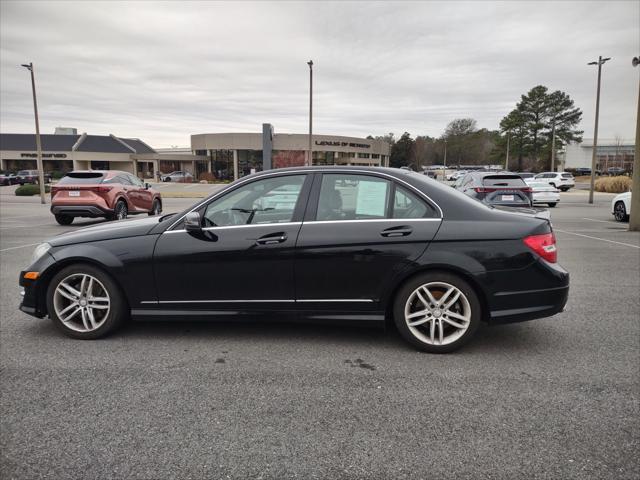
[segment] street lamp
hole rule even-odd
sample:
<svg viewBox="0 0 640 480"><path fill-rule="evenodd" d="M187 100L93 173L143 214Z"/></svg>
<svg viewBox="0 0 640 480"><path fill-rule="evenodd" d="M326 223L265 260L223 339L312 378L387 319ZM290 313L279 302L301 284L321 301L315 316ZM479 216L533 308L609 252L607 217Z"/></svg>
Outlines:
<svg viewBox="0 0 640 480"><path fill-rule="evenodd" d="M444 146L443 171L443 182L446 181L446 171L447 151L447 140L445 137L444 142Z"/></svg>
<svg viewBox="0 0 640 480"><path fill-rule="evenodd" d="M591 169L590 190L588 203L593 205L593 201L595 178L596 163L597 153L597 139L598 131L599 109L600 96L601 74L602 65L607 61L611 59L610 57L606 58L599 57L599 61L589 62L588 65L598 65L597 90L594 135L593 141L592 162Z"/></svg>
<svg viewBox="0 0 640 480"><path fill-rule="evenodd" d="M507 130L507 141L506 150L505 169L507 171L509 171L509 160L510 140L510 130Z"/></svg>
<svg viewBox="0 0 640 480"><path fill-rule="evenodd" d="M310 166L312 165L312 109L313 87L313 62L314 61L310 60L306 63L309 67L310 80L309 95L309 136L308 161L307 165Z"/></svg>
<svg viewBox="0 0 640 480"><path fill-rule="evenodd" d="M45 194L44 175L43 171L42 156L41 141L39 129L39 123L34 76L34 71L33 63L21 64L30 71L32 87L34 110L36 135L37 164L39 183L40 195L42 204L46 204Z"/></svg>
<svg viewBox="0 0 640 480"><path fill-rule="evenodd" d="M631 231L640 231L640 83L639 81L638 103L636 125L635 151L633 167L632 188L631 200L630 204L631 208L630 214L629 229ZM640 64L640 57L634 57L631 64L635 67Z"/></svg>

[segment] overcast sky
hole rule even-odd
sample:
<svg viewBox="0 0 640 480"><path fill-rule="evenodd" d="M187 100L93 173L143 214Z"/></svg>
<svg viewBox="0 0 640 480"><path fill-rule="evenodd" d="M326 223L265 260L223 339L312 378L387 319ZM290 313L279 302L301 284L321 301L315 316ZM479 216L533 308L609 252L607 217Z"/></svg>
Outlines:
<svg viewBox="0 0 640 480"><path fill-rule="evenodd" d="M155 147L188 146L190 133L261 131L262 122L271 122L278 133L305 133L308 129L308 59L314 60L314 133L360 136L388 133L439 136L452 118L475 117L479 127L494 129L525 92L538 84L567 92L583 111L584 137L593 136L597 67L585 65L600 55L614 57L603 68L600 122L600 137L633 139L640 69L631 67L631 59L640 53L640 1L536 2L258 2L56 2L1 1L0 40L0 132L25 133L34 131L29 75L19 64L34 61L42 132L51 134L56 126L76 127L81 132L140 138Z"/></svg>

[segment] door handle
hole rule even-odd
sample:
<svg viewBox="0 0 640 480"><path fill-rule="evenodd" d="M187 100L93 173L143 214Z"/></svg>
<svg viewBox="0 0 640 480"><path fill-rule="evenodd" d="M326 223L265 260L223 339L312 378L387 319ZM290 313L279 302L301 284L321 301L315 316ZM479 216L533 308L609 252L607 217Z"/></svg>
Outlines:
<svg viewBox="0 0 640 480"><path fill-rule="evenodd" d="M413 230L410 226L401 226L397 227L392 227L384 230L379 234L384 237L396 237L407 236L411 234Z"/></svg>
<svg viewBox="0 0 640 480"><path fill-rule="evenodd" d="M269 245L281 243L285 242L287 239L287 233L281 232L265 235L257 239L256 242L257 245Z"/></svg>

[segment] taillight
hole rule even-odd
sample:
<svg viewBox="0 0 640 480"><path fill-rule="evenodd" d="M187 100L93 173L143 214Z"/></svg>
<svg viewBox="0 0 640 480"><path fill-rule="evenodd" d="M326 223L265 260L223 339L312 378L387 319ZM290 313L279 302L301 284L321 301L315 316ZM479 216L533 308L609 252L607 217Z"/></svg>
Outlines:
<svg viewBox="0 0 640 480"><path fill-rule="evenodd" d="M533 192L532 191L531 187L521 187L523 188L517 187L475 187L474 190L478 193L487 193L499 191L502 192L514 192L519 191L527 193Z"/></svg>
<svg viewBox="0 0 640 480"><path fill-rule="evenodd" d="M99 187L92 188L90 189L100 193L105 193L110 191L113 187L111 186L97 186Z"/></svg>
<svg viewBox="0 0 640 480"><path fill-rule="evenodd" d="M528 236L523 239L523 242L532 250L545 260L551 263L557 263L557 251L555 235L551 232L546 234Z"/></svg>

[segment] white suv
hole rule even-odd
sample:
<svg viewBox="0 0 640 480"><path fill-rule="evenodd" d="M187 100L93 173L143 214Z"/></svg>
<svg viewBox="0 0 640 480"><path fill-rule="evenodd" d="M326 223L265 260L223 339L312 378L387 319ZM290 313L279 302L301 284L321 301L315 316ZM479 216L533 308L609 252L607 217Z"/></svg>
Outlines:
<svg viewBox="0 0 640 480"><path fill-rule="evenodd" d="M575 182L574 178L572 174L567 172L544 172L535 176L534 180L547 183L562 191L568 191L570 188L575 187Z"/></svg>

